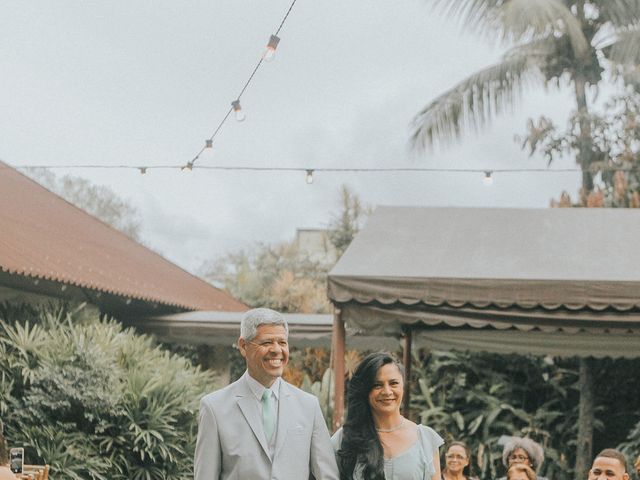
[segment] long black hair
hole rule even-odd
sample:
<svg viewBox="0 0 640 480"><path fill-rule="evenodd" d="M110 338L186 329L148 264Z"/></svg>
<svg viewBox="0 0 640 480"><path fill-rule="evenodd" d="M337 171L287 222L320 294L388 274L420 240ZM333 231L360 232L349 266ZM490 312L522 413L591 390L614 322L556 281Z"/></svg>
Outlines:
<svg viewBox="0 0 640 480"><path fill-rule="evenodd" d="M384 471L384 455L383 448L375 428L368 398L376 379L379 369L388 364L395 364L404 377L404 369L400 363L387 352L371 353L358 365L350 382L347 394L347 414L343 429L341 446L337 453L341 480L352 480L354 470L357 464L364 465L363 478L369 480L385 480Z"/></svg>

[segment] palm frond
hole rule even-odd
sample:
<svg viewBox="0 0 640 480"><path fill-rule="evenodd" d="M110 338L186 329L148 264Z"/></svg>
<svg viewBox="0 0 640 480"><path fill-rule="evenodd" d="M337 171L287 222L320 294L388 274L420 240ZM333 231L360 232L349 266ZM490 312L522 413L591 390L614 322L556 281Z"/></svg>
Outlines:
<svg viewBox="0 0 640 480"><path fill-rule="evenodd" d="M624 65L636 65L640 63L640 25L633 28L619 29L616 33L616 38L614 43L610 47L608 59L616 63Z"/></svg>
<svg viewBox="0 0 640 480"><path fill-rule="evenodd" d="M501 63L489 67L474 74L437 98L416 115L413 121L413 131L411 141L414 148L422 149L440 143L447 144L460 137L464 131L470 128L478 130L491 121L494 116L514 104L524 85L528 82L537 80L544 81L538 67L540 61L550 52L550 40L545 40L516 47L505 54Z"/></svg>
<svg viewBox="0 0 640 480"><path fill-rule="evenodd" d="M600 17L605 21L609 22L615 26L628 26L638 22L640 22L640 0L600 0L595 2L599 12Z"/></svg>
<svg viewBox="0 0 640 480"><path fill-rule="evenodd" d="M580 22L572 13L562 0L432 0L436 8L440 8L445 15L459 18L464 27L480 35L488 35L495 39L497 35L500 40L515 43L560 33L568 36L576 54L581 55L588 50L588 42L582 30Z"/></svg>

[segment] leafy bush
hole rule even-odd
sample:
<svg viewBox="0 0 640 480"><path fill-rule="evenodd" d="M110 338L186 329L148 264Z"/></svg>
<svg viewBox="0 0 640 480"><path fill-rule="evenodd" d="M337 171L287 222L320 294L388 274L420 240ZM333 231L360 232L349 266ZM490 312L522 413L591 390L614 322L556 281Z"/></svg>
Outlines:
<svg viewBox="0 0 640 480"><path fill-rule="evenodd" d="M199 397L215 388L212 374L201 371L187 360L156 346L152 339L122 328L116 321L100 319L84 307L72 312L63 306L52 306L42 309L27 307L12 308L6 305L0 308L0 413L4 420L6 434L11 444L25 446L28 463L50 463L54 479L192 479L192 463L196 432L196 415Z"/></svg>
<svg viewBox="0 0 640 480"><path fill-rule="evenodd" d="M572 480L575 461L579 394L577 360L517 355L501 355L485 353L426 352L416 355L412 399L412 408L422 422L434 428L447 440L465 440L474 452L473 469L481 478L496 478L504 474L501 458L502 447L498 443L502 435L528 436L543 445L546 460L538 473L554 480ZM638 421L640 405L640 385L630 380L640 375L640 360L603 359L595 361L594 384L596 411L594 453L604 448L616 446L629 435L628 443L622 445L630 456L640 454L640 423L632 430L633 425Z"/></svg>

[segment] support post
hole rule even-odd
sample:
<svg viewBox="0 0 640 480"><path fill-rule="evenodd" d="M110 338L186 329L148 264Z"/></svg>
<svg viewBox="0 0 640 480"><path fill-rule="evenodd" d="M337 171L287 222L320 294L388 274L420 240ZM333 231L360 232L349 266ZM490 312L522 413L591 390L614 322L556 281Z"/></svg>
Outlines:
<svg viewBox="0 0 640 480"><path fill-rule="evenodd" d="M593 360L586 358L580 358L579 363L579 387L580 391L579 408L578 431L576 454L575 477L578 480L583 480L588 477L588 473L590 469L593 453L593 434L594 412L593 371Z"/></svg>
<svg viewBox="0 0 640 480"><path fill-rule="evenodd" d="M341 309L335 308L334 315L332 337L332 358L333 362L335 387L334 390L334 404L332 424L332 431L335 431L342 425L345 405L345 365L344 361L345 345L345 329Z"/></svg>
<svg viewBox="0 0 640 480"><path fill-rule="evenodd" d="M406 418L410 419L410 394L411 386L412 346L412 335L413 329L409 324L403 327L404 338L403 353L403 362L405 369L405 376L402 408L403 414Z"/></svg>

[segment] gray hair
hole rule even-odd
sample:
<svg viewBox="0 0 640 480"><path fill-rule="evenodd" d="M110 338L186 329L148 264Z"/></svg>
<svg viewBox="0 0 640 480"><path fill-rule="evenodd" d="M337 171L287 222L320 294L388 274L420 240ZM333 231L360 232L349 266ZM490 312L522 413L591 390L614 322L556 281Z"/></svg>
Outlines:
<svg viewBox="0 0 640 480"><path fill-rule="evenodd" d="M544 461L544 452L542 446L530 438L514 437L509 437L505 440L502 458L504 466L508 468L508 457L518 448L523 449L528 455L534 470L537 470Z"/></svg>
<svg viewBox="0 0 640 480"><path fill-rule="evenodd" d="M287 323L283 315L276 311L266 308L257 308L246 311L241 321L240 332L240 336L250 342L257 334L257 330L258 326L267 324L274 325L280 325L284 326L287 337L289 332Z"/></svg>

